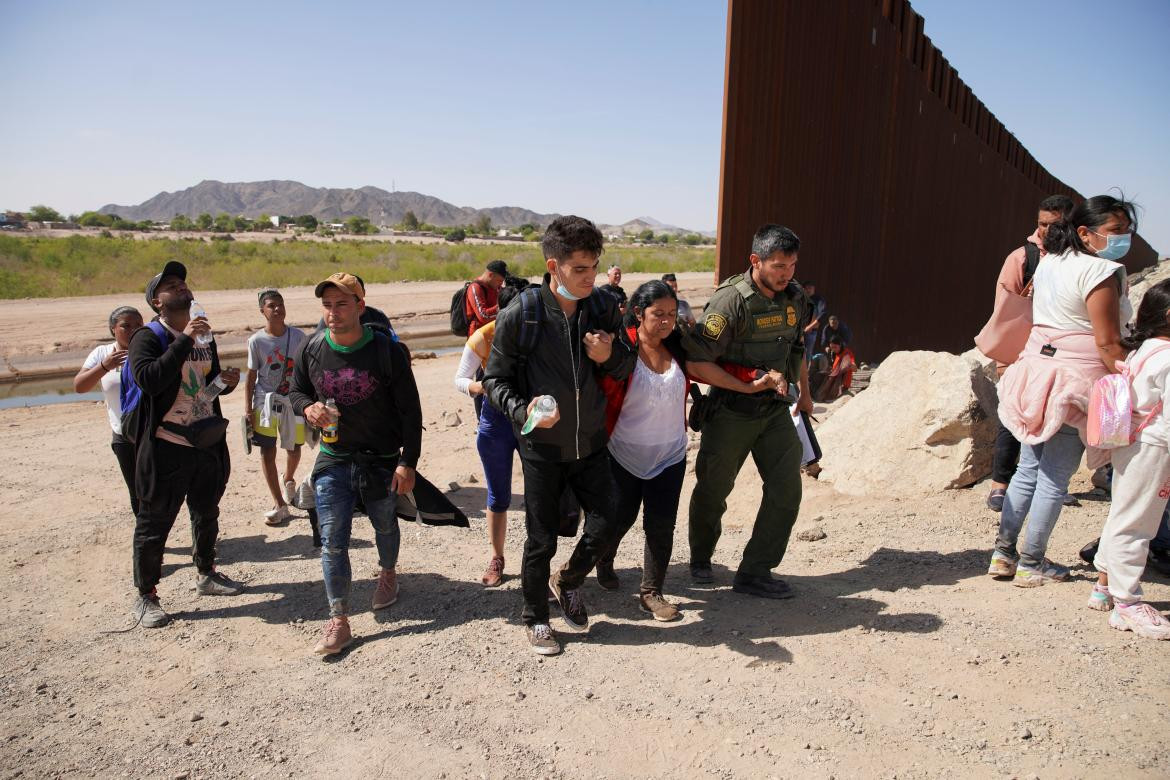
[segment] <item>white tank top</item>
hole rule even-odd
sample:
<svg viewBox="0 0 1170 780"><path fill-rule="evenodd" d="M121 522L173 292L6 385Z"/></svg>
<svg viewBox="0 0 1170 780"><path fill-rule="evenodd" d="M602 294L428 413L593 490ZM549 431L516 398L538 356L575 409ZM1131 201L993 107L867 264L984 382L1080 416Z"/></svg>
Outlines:
<svg viewBox="0 0 1170 780"><path fill-rule="evenodd" d="M669 368L664 374L657 374L638 358L618 420L609 442L610 453L621 466L639 479L651 479L668 467L683 461L686 456L685 400L686 382L684 373L673 358Z"/></svg>

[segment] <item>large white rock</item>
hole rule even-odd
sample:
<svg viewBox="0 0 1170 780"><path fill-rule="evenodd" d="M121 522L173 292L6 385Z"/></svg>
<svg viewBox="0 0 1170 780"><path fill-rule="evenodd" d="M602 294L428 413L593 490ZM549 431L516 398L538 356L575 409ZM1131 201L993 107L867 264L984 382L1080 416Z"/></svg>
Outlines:
<svg viewBox="0 0 1170 780"><path fill-rule="evenodd" d="M1170 259L1163 258L1159 263L1129 276L1130 291L1129 298L1132 304L1135 316L1136 316L1141 300L1147 290L1155 284L1170 277Z"/></svg>
<svg viewBox="0 0 1170 780"><path fill-rule="evenodd" d="M892 353L873 374L869 387L837 412L816 431L823 452L821 480L831 482L837 491L852 495L893 495L910 498L947 489L967 487L990 473L997 419L994 364L974 350L966 355L920 351Z"/></svg>

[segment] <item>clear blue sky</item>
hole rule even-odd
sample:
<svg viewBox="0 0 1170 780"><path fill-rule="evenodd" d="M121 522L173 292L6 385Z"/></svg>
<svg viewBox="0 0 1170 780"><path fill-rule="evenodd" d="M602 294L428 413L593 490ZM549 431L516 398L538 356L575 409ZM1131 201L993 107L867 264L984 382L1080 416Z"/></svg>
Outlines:
<svg viewBox="0 0 1170 780"><path fill-rule="evenodd" d="M23 209L41 201L69 213L113 203L134 203L207 180L296 179L312 186L396 188L420 191L465 206L519 205L545 212L576 212L607 223L645 215L699 230L716 227L726 5L718 0L671 2L628 1L581 4L524 2L300 3L31 3L6 5L0 33L0 70L5 85L0 114L0 207ZM1170 77L1170 1L1120 0L1115 4L916 0L928 32L971 87L1048 169L1087 195L1118 186L1147 206L1143 233L1164 253L1170 250L1170 103L1166 95Z"/></svg>

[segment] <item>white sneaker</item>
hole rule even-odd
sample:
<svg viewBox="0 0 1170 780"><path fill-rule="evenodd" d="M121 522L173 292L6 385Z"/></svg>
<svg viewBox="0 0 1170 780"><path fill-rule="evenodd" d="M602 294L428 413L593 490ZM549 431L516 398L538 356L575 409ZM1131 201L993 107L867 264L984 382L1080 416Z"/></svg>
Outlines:
<svg viewBox="0 0 1170 780"><path fill-rule="evenodd" d="M291 518L291 513L287 506L283 505L275 509L271 510L265 513L265 524L271 526L277 526Z"/></svg>
<svg viewBox="0 0 1170 780"><path fill-rule="evenodd" d="M1111 627L1125 631L1132 631L1140 636L1151 639L1170 640L1170 622L1149 604L1140 601L1129 605L1116 604L1110 615L1109 622Z"/></svg>
<svg viewBox="0 0 1170 780"><path fill-rule="evenodd" d="M306 510L315 508L315 495L312 483L310 478L306 478L300 485L296 492L296 501L291 503L298 508L302 510Z"/></svg>
<svg viewBox="0 0 1170 780"><path fill-rule="evenodd" d="M296 495L296 483L290 480L283 483L283 497L287 504L295 505Z"/></svg>

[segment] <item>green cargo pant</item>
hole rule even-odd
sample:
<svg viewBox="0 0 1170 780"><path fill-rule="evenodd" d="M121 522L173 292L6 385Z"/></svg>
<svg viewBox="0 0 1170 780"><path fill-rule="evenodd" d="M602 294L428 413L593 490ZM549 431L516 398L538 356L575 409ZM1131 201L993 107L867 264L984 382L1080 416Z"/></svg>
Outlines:
<svg viewBox="0 0 1170 780"><path fill-rule="evenodd" d="M802 448L787 405L778 404L771 411L754 415L743 414L721 407L704 423L695 471L697 482L690 501L689 518L690 563L709 564L721 533L721 519L726 509L726 498L733 488L736 477L750 452L763 481L763 495L749 542L745 549L737 572L751 576L766 575L781 562L799 511L802 494L800 471Z"/></svg>

